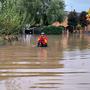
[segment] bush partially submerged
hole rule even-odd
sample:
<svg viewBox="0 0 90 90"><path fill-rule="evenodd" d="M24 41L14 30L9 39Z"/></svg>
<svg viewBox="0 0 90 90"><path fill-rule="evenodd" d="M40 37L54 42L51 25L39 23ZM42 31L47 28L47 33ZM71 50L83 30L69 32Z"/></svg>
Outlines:
<svg viewBox="0 0 90 90"><path fill-rule="evenodd" d="M57 27L55 26L47 26L42 29L42 31L46 33L44 34L48 34L48 35L52 34L59 35L57 34L62 34L62 32L64 29L64 27L62 26Z"/></svg>

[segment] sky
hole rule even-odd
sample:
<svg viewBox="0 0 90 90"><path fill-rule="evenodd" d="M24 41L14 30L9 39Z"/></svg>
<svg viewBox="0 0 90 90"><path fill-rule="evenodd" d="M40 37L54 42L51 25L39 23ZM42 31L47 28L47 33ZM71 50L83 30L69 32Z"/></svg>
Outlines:
<svg viewBox="0 0 90 90"><path fill-rule="evenodd" d="M75 9L77 12L87 11L90 7L90 0L65 0L66 7L65 8L66 11L71 11Z"/></svg>

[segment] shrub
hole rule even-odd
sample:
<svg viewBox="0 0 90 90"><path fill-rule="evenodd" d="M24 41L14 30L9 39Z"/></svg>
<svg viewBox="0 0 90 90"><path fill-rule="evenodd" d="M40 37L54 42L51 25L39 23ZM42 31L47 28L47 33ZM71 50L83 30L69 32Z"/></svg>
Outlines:
<svg viewBox="0 0 90 90"><path fill-rule="evenodd" d="M16 35L20 34L20 30L19 29L15 29L11 30L0 29L0 35L12 35L10 34L15 35Z"/></svg>
<svg viewBox="0 0 90 90"><path fill-rule="evenodd" d="M5 45L5 41L0 37L0 46Z"/></svg>
<svg viewBox="0 0 90 90"><path fill-rule="evenodd" d="M81 30L82 28L82 27L79 23L77 26L77 30Z"/></svg>
<svg viewBox="0 0 90 90"><path fill-rule="evenodd" d="M62 26L58 27L54 26L47 26L43 28L42 31L43 32L45 32L45 34L50 34L48 35L52 34L59 35L57 34L62 34L62 32L64 29L64 27Z"/></svg>

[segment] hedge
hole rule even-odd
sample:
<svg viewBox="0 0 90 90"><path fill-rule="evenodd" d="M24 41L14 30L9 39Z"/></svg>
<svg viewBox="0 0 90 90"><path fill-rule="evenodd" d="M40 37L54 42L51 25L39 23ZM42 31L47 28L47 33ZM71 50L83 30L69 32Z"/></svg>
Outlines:
<svg viewBox="0 0 90 90"><path fill-rule="evenodd" d="M45 27L41 30L41 31L45 33L46 34L50 35L53 34L53 35L56 34L54 35L62 34L62 32L64 29L64 27L62 26L58 27L54 26L47 26Z"/></svg>

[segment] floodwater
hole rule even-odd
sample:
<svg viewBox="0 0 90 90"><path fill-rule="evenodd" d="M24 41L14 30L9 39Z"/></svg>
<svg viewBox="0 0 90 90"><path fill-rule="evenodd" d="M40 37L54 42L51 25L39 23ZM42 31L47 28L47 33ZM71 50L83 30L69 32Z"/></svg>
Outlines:
<svg viewBox="0 0 90 90"><path fill-rule="evenodd" d="M90 90L90 35L88 34L80 34L82 35L76 34L71 35L65 34L56 36L54 35L48 36L49 40L48 43L48 47L44 48L38 47L36 45L37 36L31 36L29 35L19 38L19 41L14 41L8 42L6 41L4 45L0 45L0 90Z"/></svg>

